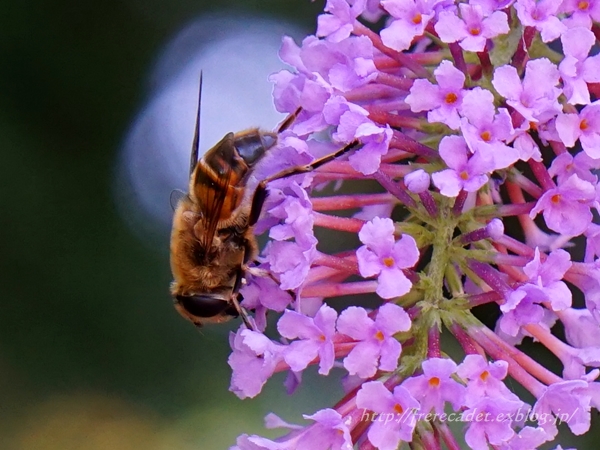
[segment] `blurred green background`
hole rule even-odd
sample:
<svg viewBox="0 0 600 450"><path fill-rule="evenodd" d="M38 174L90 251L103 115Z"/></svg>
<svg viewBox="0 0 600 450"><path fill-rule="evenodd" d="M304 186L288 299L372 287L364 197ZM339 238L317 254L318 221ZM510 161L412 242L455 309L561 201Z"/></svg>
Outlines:
<svg viewBox="0 0 600 450"><path fill-rule="evenodd" d="M291 400L284 393L281 376L275 377L258 399L242 401L229 392L228 332L238 324L207 328L200 333L175 313L169 295L168 232L153 242L143 242L120 218L114 194L115 161L127 130L144 102L149 71L163 46L190 21L218 8L229 13L268 14L271 18L294 22L308 33L314 31L315 19L324 2L267 0L257 1L234 0L217 2L136 0L96 2L86 0L56 2L33 0L5 3L0 20L0 177L3 187L0 220L0 449L227 449L241 432L264 433L263 416L272 410L292 421L300 421L300 412L309 413L334 402L341 393L327 384L307 382Z"/></svg>

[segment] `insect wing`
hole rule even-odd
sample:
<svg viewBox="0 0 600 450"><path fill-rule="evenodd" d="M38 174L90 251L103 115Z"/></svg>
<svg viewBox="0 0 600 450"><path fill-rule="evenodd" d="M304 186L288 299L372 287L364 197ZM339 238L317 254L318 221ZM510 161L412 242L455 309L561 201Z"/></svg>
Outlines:
<svg viewBox="0 0 600 450"><path fill-rule="evenodd" d="M173 211L175 211L180 201L185 198L188 198L187 194L181 190L177 189L174 190L170 192L170 204Z"/></svg>

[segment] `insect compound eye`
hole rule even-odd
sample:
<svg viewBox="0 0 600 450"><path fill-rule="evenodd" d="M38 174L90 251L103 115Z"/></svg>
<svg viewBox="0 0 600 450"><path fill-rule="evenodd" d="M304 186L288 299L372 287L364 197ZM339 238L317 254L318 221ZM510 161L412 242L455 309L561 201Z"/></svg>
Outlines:
<svg viewBox="0 0 600 450"><path fill-rule="evenodd" d="M222 313L233 316L238 316L237 312L230 302L222 297L214 294L196 294L198 295L187 296L177 295L176 298L177 302L189 313L197 317L209 318L214 317Z"/></svg>
<svg viewBox="0 0 600 450"><path fill-rule="evenodd" d="M274 146L277 140L277 135L273 133L269 133L257 131L252 133L247 134L236 137L235 144L239 154L249 167L252 167L265 153L268 149Z"/></svg>

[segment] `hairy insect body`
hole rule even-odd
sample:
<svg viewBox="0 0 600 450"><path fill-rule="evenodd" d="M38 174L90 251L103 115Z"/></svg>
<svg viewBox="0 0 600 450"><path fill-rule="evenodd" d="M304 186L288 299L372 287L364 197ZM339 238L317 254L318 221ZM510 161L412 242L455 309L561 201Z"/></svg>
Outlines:
<svg viewBox="0 0 600 450"><path fill-rule="evenodd" d="M238 133L229 133L198 161L191 173L188 194L178 202L174 215L171 239L171 266L174 279L171 288L177 310L185 317L198 326L206 322L220 323L240 314L240 308L236 299L247 261L253 260L257 253L257 246L250 221L252 197L246 194L246 184L254 166L276 142L277 134L252 129Z"/></svg>

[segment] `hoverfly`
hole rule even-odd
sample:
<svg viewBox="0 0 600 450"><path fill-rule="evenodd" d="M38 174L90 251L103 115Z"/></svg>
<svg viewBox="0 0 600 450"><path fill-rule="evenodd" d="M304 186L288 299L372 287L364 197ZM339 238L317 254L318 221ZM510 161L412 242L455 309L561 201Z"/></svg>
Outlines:
<svg viewBox="0 0 600 450"><path fill-rule="evenodd" d="M258 219L267 196L267 186L269 182L289 176L311 171L359 145L354 142L305 166L298 166L283 170L260 181L252 195L246 195L246 184L256 165L277 142L277 135L292 124L301 109L292 114L272 133L255 128L236 133L229 133L199 159L199 137L202 76L201 77L194 138L191 152L189 186L188 193L177 201L173 218L170 248L170 263L174 279L170 287L176 309L184 317L199 327L206 323L221 323L240 315L247 327L252 329L247 313L241 306L239 291L249 264L253 262L259 250L253 228Z"/></svg>

